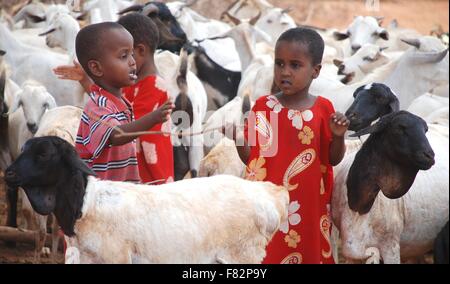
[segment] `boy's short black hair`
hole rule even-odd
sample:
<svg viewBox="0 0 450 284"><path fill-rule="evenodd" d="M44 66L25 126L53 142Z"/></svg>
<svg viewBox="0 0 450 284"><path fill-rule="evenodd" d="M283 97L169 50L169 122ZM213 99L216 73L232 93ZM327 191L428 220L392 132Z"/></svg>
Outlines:
<svg viewBox="0 0 450 284"><path fill-rule="evenodd" d="M158 29L155 23L148 17L138 13L130 13L130 14L123 16L119 18L118 23L124 27L132 36L134 40L134 45L141 44L148 46L153 53L157 49L159 42L160 37Z"/></svg>
<svg viewBox="0 0 450 284"><path fill-rule="evenodd" d="M92 75L87 65L89 60L98 60L108 42L105 38L105 32L114 29L123 29L123 27L117 23L113 22L104 22L100 23L89 25L85 27L79 31L76 37L75 43L76 55L79 62L87 74L90 76Z"/></svg>
<svg viewBox="0 0 450 284"><path fill-rule="evenodd" d="M281 35L277 41L277 44L282 41L293 42L298 42L303 44L307 46L309 54L311 55L313 65L321 64L324 50L324 42L321 36L315 31L309 28L305 28L297 27L298 28L293 28L286 31Z"/></svg>

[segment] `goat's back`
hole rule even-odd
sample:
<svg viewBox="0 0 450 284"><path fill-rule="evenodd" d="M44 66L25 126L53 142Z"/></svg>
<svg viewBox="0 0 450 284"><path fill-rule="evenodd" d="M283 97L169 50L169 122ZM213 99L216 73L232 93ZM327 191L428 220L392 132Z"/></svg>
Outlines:
<svg viewBox="0 0 450 284"><path fill-rule="evenodd" d="M214 177L193 179L157 186L149 186L97 180L91 177L86 191L85 202L83 206L83 217L77 222L75 231L78 239L78 246L81 250L81 262L109 262L180 263L215 263L218 257L230 263L260 263L265 255L265 247L280 225L287 217L289 198L287 190L268 182L252 182L230 176L216 176ZM86 250L90 251L91 257L83 260L83 254ZM91 258L95 250L95 261Z"/></svg>

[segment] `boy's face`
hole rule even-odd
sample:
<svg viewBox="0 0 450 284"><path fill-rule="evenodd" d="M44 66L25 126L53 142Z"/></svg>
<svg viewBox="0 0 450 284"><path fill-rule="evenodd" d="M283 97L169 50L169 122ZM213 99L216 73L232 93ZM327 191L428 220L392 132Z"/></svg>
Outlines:
<svg viewBox="0 0 450 284"><path fill-rule="evenodd" d="M104 49L100 58L96 63L89 63L90 68L92 73L103 81L103 83L115 88L120 88L134 84L136 79L136 63L133 57L133 39L130 33L124 29L112 29L106 32L102 37L105 42Z"/></svg>
<svg viewBox="0 0 450 284"><path fill-rule="evenodd" d="M312 63L312 59L305 44L294 41L291 42L287 41L281 41L277 43L275 51L275 57L274 78L276 86L286 95L293 95L301 92L310 86L313 79L317 78L320 72L321 67L320 63L314 66Z"/></svg>

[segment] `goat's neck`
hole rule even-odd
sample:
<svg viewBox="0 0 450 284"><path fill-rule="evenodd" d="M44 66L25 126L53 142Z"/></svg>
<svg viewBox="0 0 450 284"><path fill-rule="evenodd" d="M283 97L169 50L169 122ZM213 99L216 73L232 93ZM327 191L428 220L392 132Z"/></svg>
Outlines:
<svg viewBox="0 0 450 284"><path fill-rule="evenodd" d="M249 36L245 31L244 33L240 34L240 38L234 37L233 38L235 41L236 48L238 52L241 63L241 67L242 73L242 75L251 63L256 57L254 50L254 47Z"/></svg>

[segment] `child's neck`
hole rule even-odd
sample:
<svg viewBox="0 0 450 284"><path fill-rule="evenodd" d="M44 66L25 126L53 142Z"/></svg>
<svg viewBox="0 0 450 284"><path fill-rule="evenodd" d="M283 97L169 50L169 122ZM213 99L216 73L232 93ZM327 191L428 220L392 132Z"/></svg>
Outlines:
<svg viewBox="0 0 450 284"><path fill-rule="evenodd" d="M158 74L158 71L154 61L153 58L144 62L139 71L137 81L140 81L145 78L149 76L156 75Z"/></svg>
<svg viewBox="0 0 450 284"><path fill-rule="evenodd" d="M303 110L309 108L314 104L316 97L315 97L310 94L309 94L308 90L304 90L306 91L290 95L286 95L281 92L277 96L278 99L283 106L290 109L301 110Z"/></svg>
<svg viewBox="0 0 450 284"><path fill-rule="evenodd" d="M101 88L105 90L111 94L118 98L121 98L122 96L121 88L118 88L111 86L108 84L100 80L94 83L99 86Z"/></svg>

